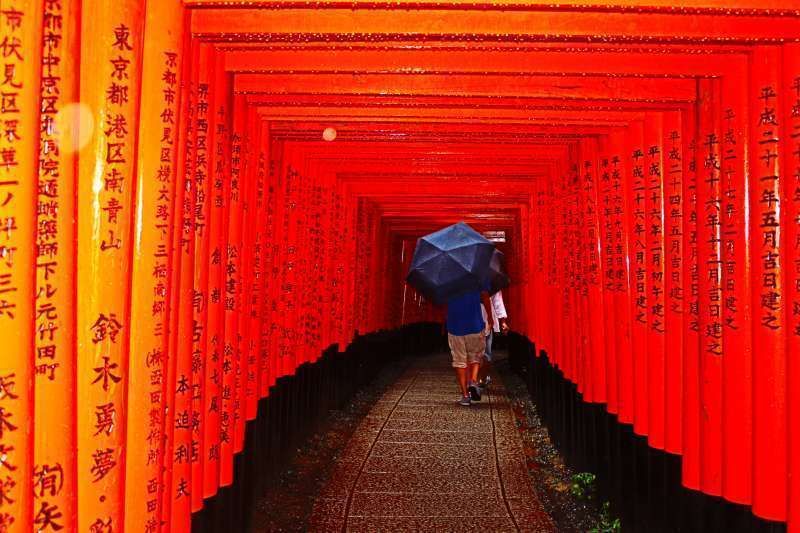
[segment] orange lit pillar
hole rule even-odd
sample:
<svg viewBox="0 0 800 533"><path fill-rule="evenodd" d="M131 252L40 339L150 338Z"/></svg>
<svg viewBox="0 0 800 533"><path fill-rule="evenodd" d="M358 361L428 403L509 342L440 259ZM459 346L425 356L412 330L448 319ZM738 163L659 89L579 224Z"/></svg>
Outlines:
<svg viewBox="0 0 800 533"><path fill-rule="evenodd" d="M141 2L129 0L112 4L97 0L86 0L82 6L81 35L92 37L81 41L81 73L80 100L87 106L95 122L88 144L80 153L78 181L77 329L78 503L78 527L79 531L123 529L124 525L124 487L129 341L132 335L130 317L131 259L134 245L133 232L135 171L144 10Z"/></svg>
<svg viewBox="0 0 800 533"><path fill-rule="evenodd" d="M618 337L616 311L614 304L615 293L621 289L616 265L618 252L620 245L615 227L618 218L614 211L613 199L615 194L612 179L612 167L611 142L608 135L599 139L598 166L598 200L597 205L599 236L601 242L600 249L600 266L603 282L603 311L605 336L604 343L604 363L606 367L605 380L605 395L608 412L614 414L618 413L617 347Z"/></svg>
<svg viewBox="0 0 800 533"><path fill-rule="evenodd" d="M3 340L3 356L0 362L0 529L12 533L29 531L33 528L32 515L40 510L39 501L34 512L32 492L34 442L32 438L34 415L34 328L40 308L35 296L35 284L38 270L48 268L49 259L35 257L33 244L36 234L37 174L39 164L40 76L41 70L42 14L41 3L30 0L11 0L4 3L0 16L0 40L3 44L4 79L0 96L0 119L6 124L0 143L0 286L0 336Z"/></svg>
<svg viewBox="0 0 800 533"><path fill-rule="evenodd" d="M684 220L683 241L684 257L683 266L685 305L683 319L683 374L682 481L686 487L696 490L700 489L700 367L699 304L699 283L698 242L699 238L697 192L700 171L703 165L698 144L699 134L697 127L698 107L694 105L690 108L682 112L682 128L684 136L684 161L683 198Z"/></svg>
<svg viewBox="0 0 800 533"><path fill-rule="evenodd" d="M787 268L785 280L787 308L787 394L788 420L793 421L800 420L800 46L793 44L784 46L783 88L787 92L786 103L783 111L786 121L784 136L789 138L789 149L784 151L786 178L784 182L785 214L787 222L785 238L787 242L785 264ZM790 481L788 491L788 519L790 532L800 530L800 424L788 424L788 473Z"/></svg>
<svg viewBox="0 0 800 533"><path fill-rule="evenodd" d="M708 494L720 496L722 467L721 414L722 391L721 374L721 358L723 354L722 305L722 253L721 120L719 111L720 85L718 80L702 79L698 85L698 117L699 153L697 187L697 226L699 305L700 369L700 399L701 417L700 429L701 489Z"/></svg>
<svg viewBox="0 0 800 533"><path fill-rule="evenodd" d="M35 405L34 436L33 509L34 527L43 529L61 527L67 530L75 530L77 512L75 495L77 481L75 459L76 442L75 423L75 300L74 242L75 238L75 177L78 146L74 146L61 118L79 110L74 103L79 99L79 46L78 27L80 3L76 1L44 2L41 95L41 143L37 214L38 230L36 238L37 261L46 267L37 268L36 305Z"/></svg>
<svg viewBox="0 0 800 533"><path fill-rule="evenodd" d="M217 238L212 217L214 169L213 165L216 131L214 125L217 93L215 85L215 52L210 44L198 44L198 75L195 138L195 255L193 356L202 360L205 368L204 383L203 476L203 497L208 498L216 494L219 482L220 394L222 384L220 351L218 347L217 328L216 312L212 321L211 284L218 284L211 278L213 250L217 245Z"/></svg>
<svg viewBox="0 0 800 533"><path fill-rule="evenodd" d="M138 157L133 188L136 192L135 225L132 246L131 286L136 289L131 294L130 323L131 327L128 378L128 412L125 484L125 529L133 531L152 530L168 518L160 516L162 492L162 468L171 473L172 463L164 458L165 431L171 434L173 428L165 425L165 397L176 386L168 380L176 358L168 361L169 343L169 295L171 272L170 256L175 185L176 146L182 59L183 13L177 0L157 4L148 3L145 13L142 77L143 92L140 100ZM184 412L174 412L174 427L188 426ZM189 498L187 481L184 497ZM171 486L165 496L170 498Z"/></svg>
<svg viewBox="0 0 800 533"><path fill-rule="evenodd" d="M210 362L218 364L219 396L218 402L219 416L219 433L210 437L217 440L218 456L218 486L229 486L232 476L233 432L234 428L233 415L237 363L232 347L228 344L225 331L226 275L229 216L230 170L230 136L228 80L223 64L224 56L220 53L214 53L215 65L211 82L214 94L213 107L209 108L210 115L209 126L215 133L209 156L208 190L210 205L209 229L210 233L208 264L208 332L207 346Z"/></svg>
<svg viewBox="0 0 800 533"><path fill-rule="evenodd" d="M647 342L648 328L647 289L648 285L647 272L647 169L643 136L643 126L641 122L633 122L628 130L628 158L630 166L630 174L627 194L628 198L630 282L631 286L631 327L632 331L634 432L639 435L648 435L648 391Z"/></svg>
<svg viewBox="0 0 800 533"><path fill-rule="evenodd" d="M185 38L182 47L182 80L179 99L180 110L175 149L175 187L171 253L173 264L170 290L169 355L169 390L164 389L169 407L165 420L166 428L173 428L172 437L167 440L164 459L166 467L163 483L165 492L163 516L171 531L189 531L191 512L202 509L202 432L204 416L203 399L203 363L198 354L193 353L195 241L194 237L195 175L195 138L197 86L193 71L197 64L192 53L197 47L190 38ZM176 425L176 417L182 421Z"/></svg>
<svg viewBox="0 0 800 533"><path fill-rule="evenodd" d="M742 504L751 503L752 479L752 363L752 314L750 302L751 294L751 242L746 230L749 224L748 179L747 159L749 138L748 134L748 106L747 85L741 82L748 76L744 64L736 72L721 79L721 203L723 279L722 288L723 299L722 320L725 341L722 371L723 407L722 411L723 495L727 500Z"/></svg>
<svg viewBox="0 0 800 533"><path fill-rule="evenodd" d="M680 110L663 113L663 185L664 249L665 337L665 374L664 378L665 396L665 424L664 449L669 453L680 454L682 450L682 439L683 391L682 384L684 324L683 319L686 309L686 292L684 284L684 264L686 260L683 238L687 213L683 195L684 161L687 155L684 151L684 137Z"/></svg>
<svg viewBox="0 0 800 533"><path fill-rule="evenodd" d="M246 161L243 155L246 104L243 95L235 95L233 101L233 108L227 107L227 118L230 130L229 142L224 146L225 154L224 176L227 201L227 241L224 254L224 284L222 288L222 295L225 325L224 336L224 365L229 361L231 365L228 397L223 396L223 405L227 404L230 443L222 442L223 459L231 461L230 476L220 483L226 485L231 483L233 479L232 463L234 454L242 449L244 432L243 402L242 402L246 363L242 358L244 352L239 331L239 324L242 308L241 296L242 274L242 234L242 224L246 198L246 186L243 178ZM229 469L222 468L227 473Z"/></svg>
<svg viewBox="0 0 800 533"><path fill-rule="evenodd" d="M664 446L665 422L665 347L666 327L665 282L664 278L665 264L664 231L664 159L663 118L661 113L647 113L643 126L643 161L645 208L646 278L647 334L647 388L648 422L647 426L648 442L651 447L661 450Z"/></svg>
<svg viewBox="0 0 800 533"><path fill-rule="evenodd" d="M748 176L752 217L751 226L753 287L752 292L753 328L753 512L758 516L773 520L786 519L787 492L786 339L787 324L784 276L788 269L780 253L790 245L785 239L784 231L789 222L783 209L782 184L787 178L782 159L786 144L784 135L783 101L788 95L781 83L782 50L775 46L756 47L751 60L750 85L750 171Z"/></svg>

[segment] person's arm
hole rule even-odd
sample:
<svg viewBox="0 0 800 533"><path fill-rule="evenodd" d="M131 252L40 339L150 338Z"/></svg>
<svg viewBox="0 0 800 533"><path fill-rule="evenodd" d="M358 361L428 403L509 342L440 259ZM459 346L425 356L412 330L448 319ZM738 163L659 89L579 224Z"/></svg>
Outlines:
<svg viewBox="0 0 800 533"><path fill-rule="evenodd" d="M490 297L491 303L494 315L498 319L501 330L504 333L508 331L509 327L507 323L507 314L501 291L499 291Z"/></svg>

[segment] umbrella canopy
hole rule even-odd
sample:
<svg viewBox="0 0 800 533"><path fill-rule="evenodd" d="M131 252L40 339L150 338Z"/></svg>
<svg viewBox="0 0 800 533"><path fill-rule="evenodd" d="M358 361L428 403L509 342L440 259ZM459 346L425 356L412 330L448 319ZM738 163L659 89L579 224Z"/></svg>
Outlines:
<svg viewBox="0 0 800 533"><path fill-rule="evenodd" d="M460 222L419 239L412 260L407 281L424 295L435 302L441 304L452 298L471 291L484 289L488 276L494 245L465 223Z"/></svg>
<svg viewBox="0 0 800 533"><path fill-rule="evenodd" d="M510 285L510 279L505 270L504 263L504 254L498 250L496 248L491 258L488 277L489 285L489 293L494 294Z"/></svg>

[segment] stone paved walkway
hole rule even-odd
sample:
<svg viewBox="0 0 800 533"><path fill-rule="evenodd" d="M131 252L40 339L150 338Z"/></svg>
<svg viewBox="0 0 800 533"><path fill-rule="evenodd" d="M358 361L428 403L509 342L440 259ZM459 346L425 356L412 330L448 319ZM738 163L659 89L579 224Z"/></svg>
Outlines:
<svg viewBox="0 0 800 533"><path fill-rule="evenodd" d="M447 354L419 360L383 395L363 421L353 436L316 503L311 520L311 530L319 532L437 531L548 532L556 530L539 502L527 472L522 444L502 383L497 379L483 401L467 408L456 405L457 389Z"/></svg>

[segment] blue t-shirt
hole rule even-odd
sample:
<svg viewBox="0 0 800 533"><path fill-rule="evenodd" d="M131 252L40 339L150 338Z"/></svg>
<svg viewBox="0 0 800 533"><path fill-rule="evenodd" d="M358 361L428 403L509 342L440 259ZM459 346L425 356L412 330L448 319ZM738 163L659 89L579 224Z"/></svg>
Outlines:
<svg viewBox="0 0 800 533"><path fill-rule="evenodd" d="M457 336L462 336L482 332L484 328L484 323L480 307L481 303L480 292L474 291L452 299L447 302L447 329L450 334Z"/></svg>

